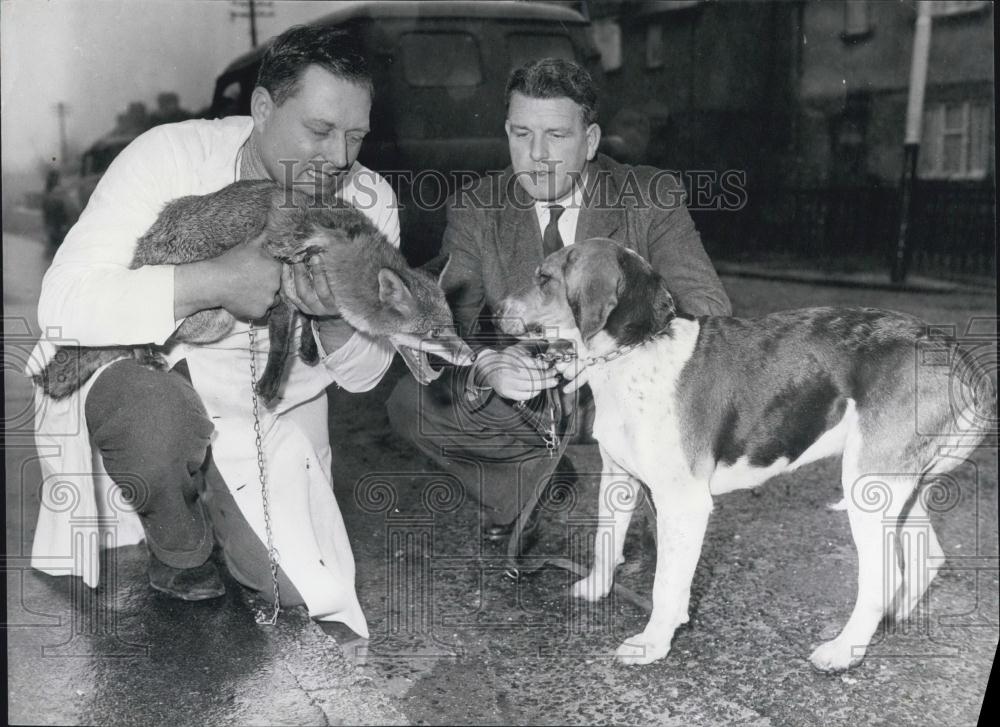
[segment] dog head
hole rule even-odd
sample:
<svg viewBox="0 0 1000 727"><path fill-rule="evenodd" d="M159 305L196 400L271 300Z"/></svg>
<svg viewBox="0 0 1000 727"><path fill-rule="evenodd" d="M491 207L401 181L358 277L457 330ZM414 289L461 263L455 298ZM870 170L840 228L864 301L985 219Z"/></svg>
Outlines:
<svg viewBox="0 0 1000 727"><path fill-rule="evenodd" d="M497 315L499 327L506 333L523 338L537 337L570 339L590 350L603 346L595 338L604 333L608 348L641 342L663 329L676 313L673 300L663 280L641 256L609 239L595 238L568 246L546 258L536 272L534 284L526 290L503 300Z"/></svg>

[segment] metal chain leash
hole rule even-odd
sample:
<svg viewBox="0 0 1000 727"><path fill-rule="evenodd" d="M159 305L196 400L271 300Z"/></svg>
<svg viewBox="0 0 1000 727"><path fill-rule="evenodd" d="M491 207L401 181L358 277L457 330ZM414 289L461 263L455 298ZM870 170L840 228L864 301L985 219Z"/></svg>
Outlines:
<svg viewBox="0 0 1000 727"><path fill-rule="evenodd" d="M563 363L579 359L583 369L596 364L609 362L624 356L639 347L652 340L656 336L616 349L604 354L581 358L574 352L544 352L534 356L549 363Z"/></svg>
<svg viewBox="0 0 1000 727"><path fill-rule="evenodd" d="M280 598L278 578L278 564L279 554L273 543L273 538L269 508L267 480L265 467L258 402L255 351L256 334L252 322L249 329L251 388L256 450L259 479L261 491L269 561L272 578L274 600L272 613L268 616L262 608L257 610L255 616L256 623L260 624L275 625L280 611Z"/></svg>

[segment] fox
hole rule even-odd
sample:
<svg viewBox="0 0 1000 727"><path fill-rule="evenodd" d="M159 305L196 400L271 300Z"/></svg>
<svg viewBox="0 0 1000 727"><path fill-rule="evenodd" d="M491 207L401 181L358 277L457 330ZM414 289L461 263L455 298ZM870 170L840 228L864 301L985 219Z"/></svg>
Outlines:
<svg viewBox="0 0 1000 727"><path fill-rule="evenodd" d="M280 262L294 264L317 255L341 315L355 330L389 340L419 383L426 385L441 374L430 365L427 354L433 354L454 365L465 366L472 362L473 352L458 335L440 282L449 261L440 258L433 262L442 267L437 280L428 269L411 269L402 254L364 214L346 202L319 203L316 198L268 180L239 180L211 194L184 196L168 202L148 230L139 238L130 268L159 264L180 264L210 259L262 234L265 251ZM166 366L163 353L177 343L207 344L220 340L233 330L237 319L221 307L189 315L162 346L59 346L49 364L32 380L48 396L59 401L81 388L102 366L120 358L133 358L146 366L162 369ZM255 389L268 407L280 397L297 319L304 315L281 296L266 316L271 343L266 366ZM313 366L320 360L314 338L306 329L300 339L299 357Z"/></svg>

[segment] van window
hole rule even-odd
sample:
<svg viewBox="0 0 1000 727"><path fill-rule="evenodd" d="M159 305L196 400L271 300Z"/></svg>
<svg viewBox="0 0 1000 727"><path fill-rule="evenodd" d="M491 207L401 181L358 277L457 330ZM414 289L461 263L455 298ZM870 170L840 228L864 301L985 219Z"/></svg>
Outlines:
<svg viewBox="0 0 1000 727"><path fill-rule="evenodd" d="M400 43L405 81L413 86L420 87L444 86L449 87L478 85L482 80L479 50L475 38L468 33L444 32L412 32L401 35Z"/></svg>
<svg viewBox="0 0 1000 727"><path fill-rule="evenodd" d="M568 36L555 34L532 34L518 33L507 35L508 52L512 69L519 67L531 61L543 58L558 58L571 61L576 60L572 44Z"/></svg>

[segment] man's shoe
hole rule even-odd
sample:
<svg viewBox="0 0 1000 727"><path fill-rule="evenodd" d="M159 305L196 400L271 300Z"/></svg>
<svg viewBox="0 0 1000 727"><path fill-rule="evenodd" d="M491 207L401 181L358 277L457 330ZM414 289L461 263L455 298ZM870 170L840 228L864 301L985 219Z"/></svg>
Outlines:
<svg viewBox="0 0 1000 727"><path fill-rule="evenodd" d="M537 530L540 509L555 500L566 497L566 490L576 479L576 471L565 455L560 461L541 494L522 532L522 538L526 538ZM490 542L499 543L506 542L510 537L521 514L519 513L513 520L507 523L494 523L484 527L483 532L484 539Z"/></svg>
<svg viewBox="0 0 1000 727"><path fill-rule="evenodd" d="M151 553L147 573L152 588L176 598L187 601L199 601L222 597L226 590L216 566L211 560L193 568L179 569L166 565Z"/></svg>
<svg viewBox="0 0 1000 727"><path fill-rule="evenodd" d="M508 541L514 530L515 525L520 517L520 512L513 520L507 523L493 523L483 528L483 536L485 540L495 543L504 543ZM531 534L537 529L539 518L539 508L536 506L533 510L521 534L523 538Z"/></svg>

